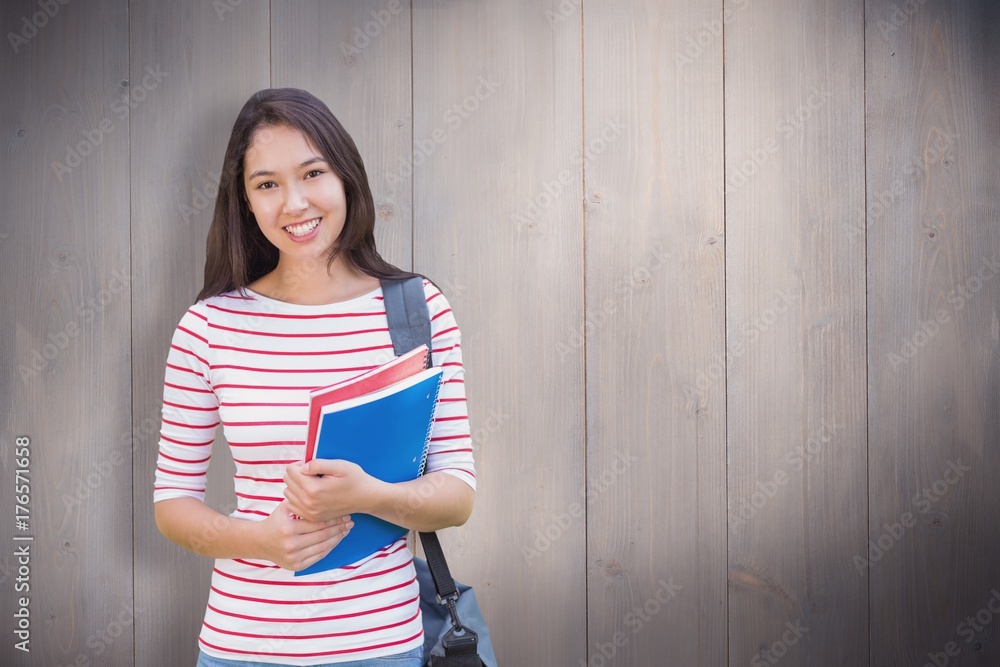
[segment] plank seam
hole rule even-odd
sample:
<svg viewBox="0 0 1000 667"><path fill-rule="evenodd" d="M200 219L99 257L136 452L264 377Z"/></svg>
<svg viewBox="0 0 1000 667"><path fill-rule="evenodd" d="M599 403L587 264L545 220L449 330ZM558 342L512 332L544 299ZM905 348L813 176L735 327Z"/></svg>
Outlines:
<svg viewBox="0 0 1000 667"><path fill-rule="evenodd" d="M870 527L871 515L871 488L870 435L871 427L869 418L870 358L868 327L869 300L868 293L868 221L867 188L868 184L867 123L867 0L862 0L862 77L863 89L862 100L863 154L863 182L864 236L865 312L864 310L865 332L865 416L866 436L865 443L866 465L866 477L865 498L866 506L864 527L866 539L871 533ZM871 577L865 577L867 610L868 616L867 620L868 664L872 665L873 649L871 638L872 631L871 624L872 620Z"/></svg>
<svg viewBox="0 0 1000 667"><path fill-rule="evenodd" d="M132 2L129 0L126 4L127 19L126 23L128 32L126 61L128 69L129 89L126 94L131 94L131 87L133 79L131 62L132 50L132 42L131 13ZM135 382L135 355L130 344L130 404L132 408L129 412L129 432L134 434L134 424L135 402L134 390ZM133 519L131 523L132 533L132 604L135 609L136 589L137 540L135 538L135 522L133 513ZM132 202L133 190L131 186L132 180L130 176L129 181L129 255L131 275L135 276L132 258ZM131 116L128 117L127 148L128 174L132 175ZM135 312L134 303L134 291L130 283L129 295L130 342L133 340L132 321ZM131 487L132 493L132 506L137 508L135 467L137 458L133 455L131 462L133 474ZM133 664L136 664L137 654L136 625L134 621L131 625Z"/></svg>
<svg viewBox="0 0 1000 667"><path fill-rule="evenodd" d="M590 639L589 554L589 505L584 502L584 587L585 621L584 633L585 639L584 647L585 651L584 658L588 666L590 661ZM587 198L586 160L581 160L581 174L582 196L580 200L582 229L582 254L583 322L586 323L587 301L587 214L586 202ZM580 137L581 155L586 155L586 145L585 44L584 0L580 1L581 93L581 132ZM583 335L583 403L584 425L589 423L588 411L587 348L587 336ZM589 467L589 432L585 426L584 433L584 479L586 484Z"/></svg>
<svg viewBox="0 0 1000 667"><path fill-rule="evenodd" d="M722 0L722 30L721 34L722 66L722 149L723 210L722 233L724 241L723 278L723 325L724 351L728 351L728 306L727 302L728 290L727 278L728 258L727 213L726 140L726 24L725 17L726 1ZM726 355L723 383L724 443L726 466L726 548L725 612L726 626L726 664L730 666L732 644L729 633L730 605L730 588L728 584L728 574L731 555L728 525L728 514L730 505L728 457L728 423L730 414L728 408L728 355Z"/></svg>
<svg viewBox="0 0 1000 667"><path fill-rule="evenodd" d="M414 16L413 0L410 0L409 6L410 12L409 19L410 27L410 92L411 148L410 164L414 165L414 130L415 124L414 87L413 82L415 73L413 28ZM415 178L415 169L411 169L410 181L411 194L410 199L411 238L410 249L410 271L414 273L416 269L415 258L415 245L416 241L415 230L416 225L415 214L417 210L416 203Z"/></svg>

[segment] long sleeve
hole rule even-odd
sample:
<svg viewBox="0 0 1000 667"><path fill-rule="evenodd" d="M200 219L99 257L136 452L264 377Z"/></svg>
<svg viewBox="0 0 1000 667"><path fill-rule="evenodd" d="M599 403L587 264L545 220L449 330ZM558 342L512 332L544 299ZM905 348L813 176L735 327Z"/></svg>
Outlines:
<svg viewBox="0 0 1000 667"><path fill-rule="evenodd" d="M461 345L461 335L453 313L445 297L433 284L428 282L425 287L432 328L432 364L443 368L442 384L432 429L425 472L441 471L462 479L476 490L476 481L471 434L465 389Z"/></svg>
<svg viewBox="0 0 1000 667"><path fill-rule="evenodd" d="M199 303L191 307L182 318L173 335L167 358L163 390L162 419L154 487L154 502L185 496L205 500L206 478L216 428L219 423L219 400L209 381L208 330L207 310Z"/></svg>

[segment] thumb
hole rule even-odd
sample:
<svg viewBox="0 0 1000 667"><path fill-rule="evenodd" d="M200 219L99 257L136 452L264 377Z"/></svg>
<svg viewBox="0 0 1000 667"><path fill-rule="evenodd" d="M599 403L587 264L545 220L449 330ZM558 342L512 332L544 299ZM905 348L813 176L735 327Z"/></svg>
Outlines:
<svg viewBox="0 0 1000 667"><path fill-rule="evenodd" d="M303 474L314 475L319 475L334 474L339 470L339 466L336 460L332 459L313 459L306 463L302 470Z"/></svg>

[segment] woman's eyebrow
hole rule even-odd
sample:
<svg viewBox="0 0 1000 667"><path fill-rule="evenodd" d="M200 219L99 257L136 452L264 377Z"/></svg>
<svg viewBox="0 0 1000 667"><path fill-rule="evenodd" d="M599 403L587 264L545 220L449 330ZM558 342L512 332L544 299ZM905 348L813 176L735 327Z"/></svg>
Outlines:
<svg viewBox="0 0 1000 667"><path fill-rule="evenodd" d="M248 178L249 181L259 176L274 176L276 172L264 169L260 169L253 172ZM325 162L324 158L317 156L313 157L299 164L299 168L303 168L311 164L318 162Z"/></svg>

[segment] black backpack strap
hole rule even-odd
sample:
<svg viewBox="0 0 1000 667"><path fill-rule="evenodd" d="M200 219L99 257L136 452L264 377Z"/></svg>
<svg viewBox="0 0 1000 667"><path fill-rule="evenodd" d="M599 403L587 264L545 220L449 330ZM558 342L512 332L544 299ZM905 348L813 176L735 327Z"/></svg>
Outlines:
<svg viewBox="0 0 1000 667"><path fill-rule="evenodd" d="M424 549L428 567L434 580L436 592L443 602L453 597L457 600L458 592L444 556L442 548L435 532L419 532L420 539Z"/></svg>
<svg viewBox="0 0 1000 667"><path fill-rule="evenodd" d="M419 534L424 550L428 567L433 578L440 604L446 606L452 619L452 627L443 638L442 643L446 657L452 659L446 663L450 666L466 665L470 667L481 667L482 663L478 655L478 633L463 625L456 607L460 596L450 572L437 536L435 532L420 532ZM438 663L432 657L431 666Z"/></svg>

